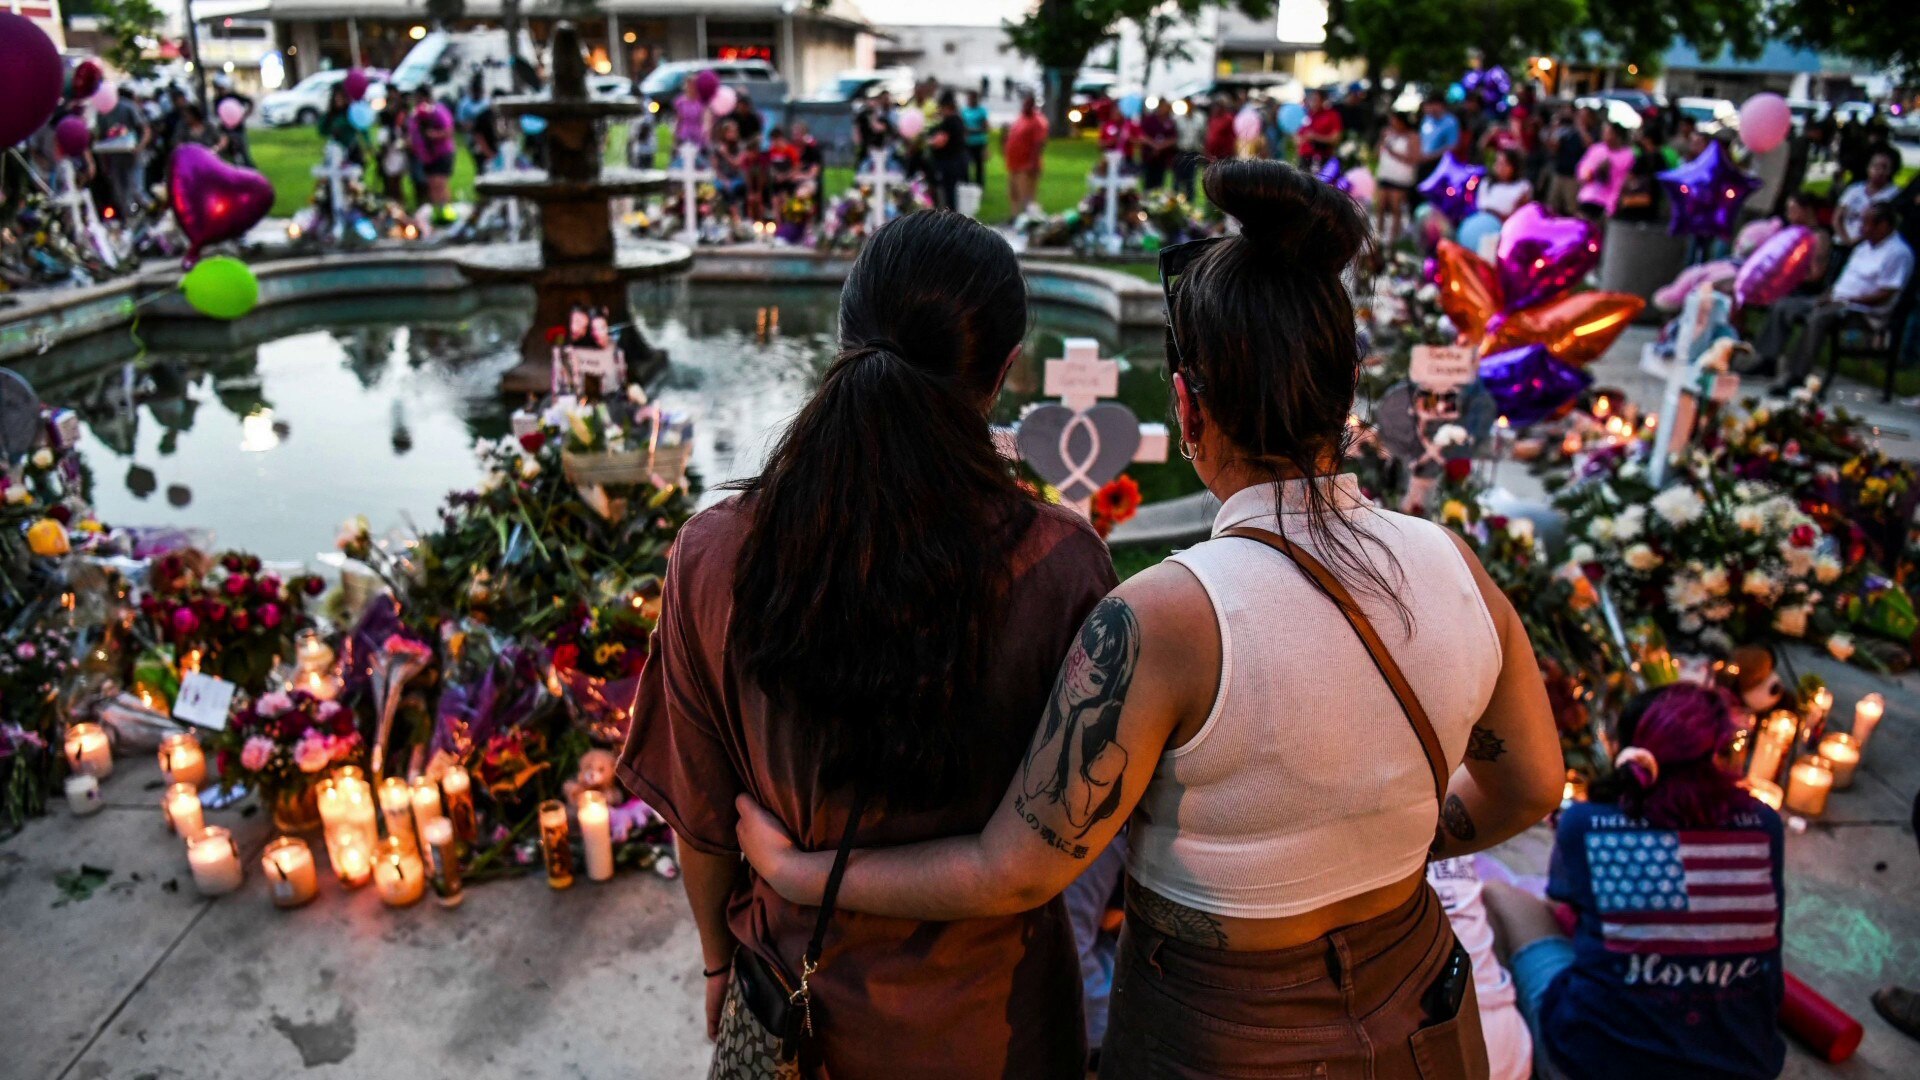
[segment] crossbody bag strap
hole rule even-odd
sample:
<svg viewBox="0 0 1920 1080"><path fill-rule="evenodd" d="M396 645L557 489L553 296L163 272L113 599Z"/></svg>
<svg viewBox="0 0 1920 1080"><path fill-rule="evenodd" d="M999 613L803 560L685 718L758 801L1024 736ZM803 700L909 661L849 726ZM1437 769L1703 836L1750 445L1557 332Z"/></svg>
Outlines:
<svg viewBox="0 0 1920 1080"><path fill-rule="evenodd" d="M1253 540L1274 549L1291 560L1333 600L1365 647L1376 667L1398 701L1421 744L1431 770L1437 803L1444 803L1450 774L1439 738L1428 716L1407 679L1367 617L1344 584L1313 555L1289 539L1273 531L1247 526L1225 529L1221 535Z"/></svg>
<svg viewBox="0 0 1920 1080"><path fill-rule="evenodd" d="M802 985L804 993L806 977L816 970L823 948L828 927L836 906L838 894L862 816L871 793L871 785L863 780L856 788L854 801L825 888L815 927L803 957Z"/></svg>

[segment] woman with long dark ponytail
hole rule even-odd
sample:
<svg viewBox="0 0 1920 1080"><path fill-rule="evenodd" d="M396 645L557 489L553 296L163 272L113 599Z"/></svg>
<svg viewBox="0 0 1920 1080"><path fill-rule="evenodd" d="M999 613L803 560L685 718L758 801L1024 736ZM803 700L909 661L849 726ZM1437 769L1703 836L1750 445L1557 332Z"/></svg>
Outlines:
<svg viewBox="0 0 1920 1080"><path fill-rule="evenodd" d="M895 844L979 830L1019 764L1031 722L1079 622L1115 581L1106 548L1084 521L1025 493L993 443L987 416L1029 325L1020 265L1004 240L974 221L951 213L917 213L871 235L846 281L839 313L841 350L757 477L686 525L671 554L661 620L619 775L674 826L702 947L716 1076L746 1075L771 1042L794 1043L832 1077L1054 1077L1077 1074L1084 1062L1075 947L1060 903L948 924L815 909L785 901L739 861L734 796L749 792L809 847L832 850L856 831L859 844ZM812 1031L787 1039L775 998L802 1003Z"/></svg>
<svg viewBox="0 0 1920 1080"><path fill-rule="evenodd" d="M1534 825L1557 801L1564 771L1544 687L1519 615L1456 536L1435 523L1373 508L1340 470L1360 363L1345 273L1370 240L1363 212L1349 196L1282 162L1217 162L1204 178L1208 200L1240 223L1240 234L1162 250L1169 306L1168 351L1183 453L1222 505L1211 538L1128 580L1090 612L1063 664L1023 766L983 833L854 854L838 885L841 908L904 917L961 919L1045 904L1077 877L1130 819L1126 917L1100 1065L1101 1077L1325 1076L1334 1080L1467 1080L1488 1074L1470 966L1424 873L1427 859L1469 854ZM775 822L743 800L737 834L755 868L789 899L809 903L827 895L833 855L794 846Z"/></svg>

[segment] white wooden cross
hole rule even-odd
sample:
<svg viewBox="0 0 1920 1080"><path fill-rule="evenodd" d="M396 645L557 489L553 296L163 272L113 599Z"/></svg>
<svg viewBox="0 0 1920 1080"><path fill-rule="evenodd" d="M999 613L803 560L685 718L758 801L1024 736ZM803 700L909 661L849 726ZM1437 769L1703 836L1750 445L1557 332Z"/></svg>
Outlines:
<svg viewBox="0 0 1920 1080"><path fill-rule="evenodd" d="M348 163L346 149L329 139L325 144L322 163L311 168L311 174L317 179L324 179L328 185L330 204L331 231L336 242L343 240L348 203L347 181L362 178L365 170Z"/></svg>
<svg viewBox="0 0 1920 1080"><path fill-rule="evenodd" d="M117 268L119 260L113 245L98 215L90 188L78 182L77 172L73 161L63 157L58 163L55 177L58 190L53 201L67 210L70 228L77 243L89 243L110 268Z"/></svg>
<svg viewBox="0 0 1920 1080"><path fill-rule="evenodd" d="M1119 363L1115 360L1100 357L1098 340L1088 338L1063 339L1064 356L1045 361L1043 391L1048 396L1057 397L1059 405L1080 414L1118 393ZM1139 442L1131 460L1136 463L1159 463L1167 460L1169 433L1165 423L1139 423ZM1018 425L997 428L994 432L995 442L1004 456L1019 459ZM1099 439L1097 430L1088 425L1092 439L1088 462L1069 462L1068 467L1082 473L1098 454ZM1062 504L1090 517L1090 498L1062 499ZM1076 416L1073 425L1085 424L1084 416Z"/></svg>
<svg viewBox="0 0 1920 1080"><path fill-rule="evenodd" d="M1722 371L1709 381L1701 377L1707 373L1701 365L1707 354L1704 350L1699 361L1689 359L1696 342L1711 331L1717 297L1711 283L1702 283L1689 297L1683 308L1682 320L1674 343L1674 360L1662 366L1649 346L1642 359L1642 370L1665 379L1666 385L1654 435L1654 445L1648 466L1650 482L1657 490L1665 484L1671 456L1687 448L1702 393L1710 390L1716 401L1730 400L1738 392L1738 377Z"/></svg>
<svg viewBox="0 0 1920 1080"><path fill-rule="evenodd" d="M667 170L666 175L670 180L679 180L682 186L682 210L683 218L682 241L693 246L698 240L698 213L697 186L700 182L713 180L716 174L710 169L700 168L697 163L699 147L690 140L678 144L675 163Z"/></svg>
<svg viewBox="0 0 1920 1080"><path fill-rule="evenodd" d="M1124 191L1136 189L1139 182L1137 177L1121 172L1122 152L1118 150L1107 150L1104 157L1104 172L1089 175L1089 186L1102 192L1104 200L1100 238L1103 245L1116 252L1119 247L1118 210L1119 194Z"/></svg>
<svg viewBox="0 0 1920 1080"><path fill-rule="evenodd" d="M885 223L888 204L888 189L890 185L905 182L905 175L891 168L890 153L885 149L875 149L869 154L868 168L856 177L856 182L867 181L873 185L873 191L868 203L868 222L869 232L876 230Z"/></svg>

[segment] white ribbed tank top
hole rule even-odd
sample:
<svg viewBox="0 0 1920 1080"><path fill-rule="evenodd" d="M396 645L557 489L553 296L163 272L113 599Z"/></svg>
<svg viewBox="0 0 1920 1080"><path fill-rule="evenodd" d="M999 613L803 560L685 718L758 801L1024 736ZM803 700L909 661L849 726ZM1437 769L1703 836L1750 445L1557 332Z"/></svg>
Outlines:
<svg viewBox="0 0 1920 1080"><path fill-rule="evenodd" d="M1132 818L1129 870L1135 879L1158 894L1201 911L1234 917L1271 918L1300 914L1402 879L1423 869L1437 817L1431 773L1417 736L1363 646L1334 604L1285 556L1261 544L1218 534L1242 524L1281 532L1342 573L1305 528L1306 480L1279 485L1283 505L1276 514L1274 485L1259 485L1232 495L1216 516L1214 539L1170 557L1198 578L1215 610L1223 650L1219 689L1206 724L1188 742L1165 753ZM1471 570L1441 525L1371 507L1350 475L1325 488L1343 517L1387 546L1399 562L1398 596L1413 616L1410 635L1392 606L1347 582L1428 712L1451 768L1461 762L1470 732L1490 700L1502 663L1500 641ZM1393 570L1370 544L1360 550L1393 580Z"/></svg>

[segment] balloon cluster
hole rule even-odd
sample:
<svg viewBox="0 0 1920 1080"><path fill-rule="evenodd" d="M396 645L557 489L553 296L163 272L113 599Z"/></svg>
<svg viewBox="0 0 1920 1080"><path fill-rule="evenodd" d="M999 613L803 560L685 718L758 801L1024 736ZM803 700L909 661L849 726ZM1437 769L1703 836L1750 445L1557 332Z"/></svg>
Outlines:
<svg viewBox="0 0 1920 1080"><path fill-rule="evenodd" d="M1370 171L1363 165L1357 165L1350 169L1343 169L1339 158L1333 157L1321 165L1314 173L1318 179L1349 195L1364 206L1370 203L1375 192L1375 179Z"/></svg>
<svg viewBox="0 0 1920 1080"><path fill-rule="evenodd" d="M1509 110L1508 96L1512 90L1512 79L1503 67L1496 65L1486 70L1470 69L1456 82L1449 87L1446 98L1451 102L1458 103L1470 97L1478 97L1488 111L1497 116L1505 116Z"/></svg>
<svg viewBox="0 0 1920 1080"><path fill-rule="evenodd" d="M1700 155L1676 168L1657 173L1656 177L1666 192L1671 208L1670 232L1674 235L1722 237L1731 235L1740 207L1762 182L1759 178L1741 171L1729 160L1721 143L1714 139Z"/></svg>
<svg viewBox="0 0 1920 1080"><path fill-rule="evenodd" d="M1570 291L1599 263L1600 245L1592 225L1583 219L1553 216L1534 202L1520 207L1501 227L1492 264L1456 242L1442 239L1437 246L1431 275L1439 290L1439 305L1463 336L1480 344L1482 381L1513 428L1521 428L1557 414L1592 380L1581 368L1601 356L1644 308L1644 300L1632 294Z"/></svg>
<svg viewBox="0 0 1920 1080"><path fill-rule="evenodd" d="M1463 163L1449 149L1443 155L1431 174L1417 185L1417 189L1425 201L1453 222L1458 223L1476 210L1478 189L1488 172L1484 166Z"/></svg>
<svg viewBox="0 0 1920 1080"><path fill-rule="evenodd" d="M710 113L717 118L732 114L738 103L738 96L735 90L722 84L719 75L711 69L704 69L694 75L692 84L695 97L705 105Z"/></svg>

